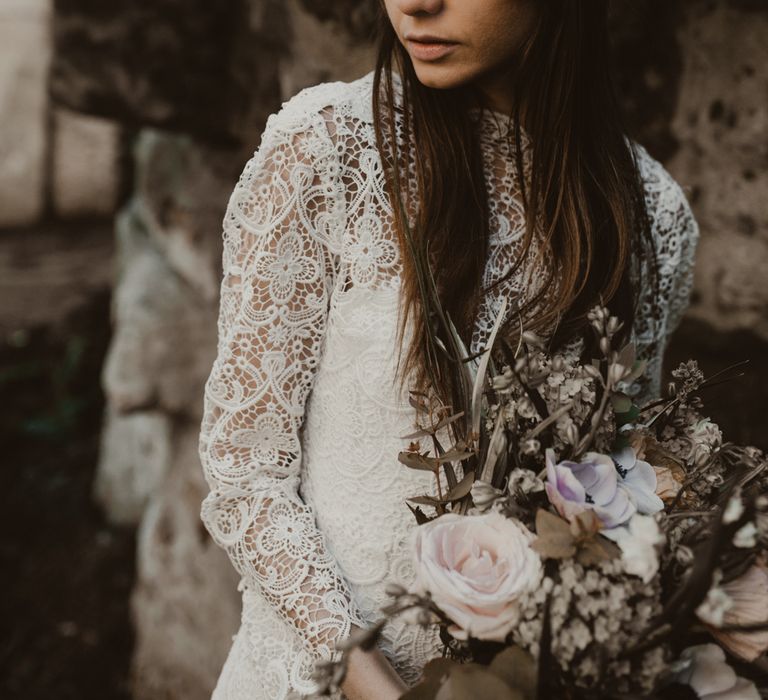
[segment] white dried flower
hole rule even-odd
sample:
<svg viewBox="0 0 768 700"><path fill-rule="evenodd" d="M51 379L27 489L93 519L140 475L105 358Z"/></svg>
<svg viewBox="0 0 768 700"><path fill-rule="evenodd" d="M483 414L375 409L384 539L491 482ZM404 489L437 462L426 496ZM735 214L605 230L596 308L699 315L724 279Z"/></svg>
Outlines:
<svg viewBox="0 0 768 700"><path fill-rule="evenodd" d="M748 522L735 533L733 540L734 547L750 549L756 546L757 542L758 529L753 522Z"/></svg>
<svg viewBox="0 0 768 700"><path fill-rule="evenodd" d="M723 574L718 570L715 574L713 585L709 590L703 602L697 607L696 612L697 617L704 622L715 627L722 627L725 613L732 607L733 601L727 593L719 584Z"/></svg>
<svg viewBox="0 0 768 700"><path fill-rule="evenodd" d="M612 533L611 539L615 539L622 552L622 564L626 573L641 578L645 584L650 582L658 571L659 565L657 546L664 542L664 537L653 517L636 513L629 521L627 527L616 528Z"/></svg>
<svg viewBox="0 0 768 700"><path fill-rule="evenodd" d="M740 490L737 490L730 498L723 513L722 520L723 524L729 524L737 521L741 517L744 512L744 508L741 497Z"/></svg>

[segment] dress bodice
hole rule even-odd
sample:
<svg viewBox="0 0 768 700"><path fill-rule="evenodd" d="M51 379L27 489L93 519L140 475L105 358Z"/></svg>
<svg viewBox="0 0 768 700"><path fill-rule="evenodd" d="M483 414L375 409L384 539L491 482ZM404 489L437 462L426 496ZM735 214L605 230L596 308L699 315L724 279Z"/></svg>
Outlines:
<svg viewBox="0 0 768 700"><path fill-rule="evenodd" d="M244 600L243 623L217 689L220 698L281 698L311 690L308 673L313 658L327 657L352 624L365 625L376 618L388 581L413 582L409 540L415 524L404 498L432 491L431 474L407 469L396 461L415 416L394 379L401 259L374 134L371 103L372 71L355 81L325 83L302 90L269 119L259 148L248 162L231 196L224 222L224 253L218 354L206 387L199 453L210 489L202 508L203 522L240 572ZM634 328L639 354L649 360L649 382L634 389L646 398L658 393L663 348L688 302L698 230L680 186L640 145L636 149L657 248L661 284L660 317L651 318L651 299L644 299ZM508 133L510 118L487 111L478 125L485 162L492 232L484 282L486 286L507 272L523 233L524 219ZM434 633L397 623L388 626L382 647L408 682L440 648ZM470 349L479 349L487 337L501 297L522 295L537 285L536 271L524 267L482 301Z"/></svg>

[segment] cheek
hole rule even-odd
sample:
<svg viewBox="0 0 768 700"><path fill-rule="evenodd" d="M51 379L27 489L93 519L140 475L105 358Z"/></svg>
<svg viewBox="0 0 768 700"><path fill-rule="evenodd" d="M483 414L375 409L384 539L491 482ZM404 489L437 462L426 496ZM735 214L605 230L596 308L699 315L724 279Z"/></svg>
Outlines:
<svg viewBox="0 0 768 700"><path fill-rule="evenodd" d="M467 11L475 5L476 13L467 15L467 21L471 21L475 26L475 47L488 61L496 61L508 58L516 53L533 31L536 18L536 4L531 0L489 0L485 2L467 3Z"/></svg>

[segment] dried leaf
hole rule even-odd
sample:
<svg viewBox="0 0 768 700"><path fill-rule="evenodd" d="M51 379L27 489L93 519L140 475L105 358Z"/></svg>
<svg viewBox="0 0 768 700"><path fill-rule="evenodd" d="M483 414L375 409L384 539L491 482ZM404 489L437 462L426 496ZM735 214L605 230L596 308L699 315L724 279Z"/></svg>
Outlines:
<svg viewBox="0 0 768 700"><path fill-rule="evenodd" d="M585 510L575 516L574 520L570 524L570 531L577 540L587 539L593 536L603 528L602 522L593 510Z"/></svg>
<svg viewBox="0 0 768 700"><path fill-rule="evenodd" d="M430 519L420 508L411 506L410 504L406 502L406 505L412 513L417 521L417 525L421 525L431 521Z"/></svg>
<svg viewBox="0 0 768 700"><path fill-rule="evenodd" d="M436 424L434 428L434 433L446 426L462 417L464 414L464 410L454 414L446 417L442 419Z"/></svg>
<svg viewBox="0 0 768 700"><path fill-rule="evenodd" d="M490 672L487 668L473 663L456 666L450 670L446 680L442 685L436 695L434 700L526 700L521 692L510 687L496 675Z"/></svg>
<svg viewBox="0 0 768 700"><path fill-rule="evenodd" d="M646 360L636 360L629 374L625 376L623 381L628 382L633 382L645 373L648 364Z"/></svg>
<svg viewBox="0 0 768 700"><path fill-rule="evenodd" d="M428 406L426 402L422 401L415 397L420 396L426 396L423 394L418 392L410 391L409 394L409 404L414 408L421 411L426 412L428 411Z"/></svg>
<svg viewBox="0 0 768 700"><path fill-rule="evenodd" d="M530 546L546 559L563 559L573 556L577 551L575 538L567 521L543 509L538 509L536 516L536 531L538 536Z"/></svg>
<svg viewBox="0 0 768 700"><path fill-rule="evenodd" d="M672 473L675 479L682 483L685 479L686 471L682 463L675 458L673 454L662 447L654 438L649 437L645 439L644 448L644 454L643 459L655 467L663 467L669 469Z"/></svg>
<svg viewBox="0 0 768 700"><path fill-rule="evenodd" d="M414 469L426 471L436 472L439 467L439 462L436 458L430 457L422 453L416 453L405 451L400 451L398 455L398 461L408 467Z"/></svg>
<svg viewBox="0 0 768 700"><path fill-rule="evenodd" d="M496 336L503 320L507 305L507 298L502 296L499 310L486 343L486 349L480 360L475 377L472 393L471 406L472 430L476 433L480 433L481 413L481 401L490 357Z"/></svg>
<svg viewBox="0 0 768 700"><path fill-rule="evenodd" d="M636 355L635 346L631 343L627 343L621 350L617 358L617 363L628 369L633 368L635 364Z"/></svg>
<svg viewBox="0 0 768 700"><path fill-rule="evenodd" d="M536 661L532 656L516 645L505 649L496 655L490 665L489 670L500 678L510 687L520 692L524 700L535 700L537 693L537 682L538 670Z"/></svg>
<svg viewBox="0 0 768 700"><path fill-rule="evenodd" d="M598 535L587 541L580 544L577 553L576 558L579 563L584 566L592 566L602 561L606 561L615 559L619 557L621 553L620 549L613 542L602 536Z"/></svg>
<svg viewBox="0 0 768 700"><path fill-rule="evenodd" d="M407 439L411 440L432 435L434 432L426 429L420 429L406 435L401 436L401 439Z"/></svg>
<svg viewBox="0 0 768 700"><path fill-rule="evenodd" d="M464 449L457 448L453 448L436 458L437 463L454 462L463 460L474 455L475 451L468 451Z"/></svg>
<svg viewBox="0 0 768 700"><path fill-rule="evenodd" d="M436 507L446 502L448 502L443 499L439 499L426 495L421 496L408 497L406 500L412 503L420 505L424 505L432 507Z"/></svg>
<svg viewBox="0 0 768 700"><path fill-rule="evenodd" d="M483 480L491 482L495 471L495 467L500 457L506 453L507 443L506 435L504 431L504 419L503 412L499 411L497 415L493 430L488 445L485 462L482 468L481 473Z"/></svg>
<svg viewBox="0 0 768 700"><path fill-rule="evenodd" d="M475 472L469 471L454 488L450 489L444 498L444 502L451 502L459 500L469 493L475 480Z"/></svg>

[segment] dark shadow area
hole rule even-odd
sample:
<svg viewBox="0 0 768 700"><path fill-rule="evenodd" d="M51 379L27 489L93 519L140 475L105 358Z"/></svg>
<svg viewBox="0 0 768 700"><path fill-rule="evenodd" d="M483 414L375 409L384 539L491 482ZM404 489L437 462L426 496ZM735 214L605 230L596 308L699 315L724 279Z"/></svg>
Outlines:
<svg viewBox="0 0 768 700"><path fill-rule="evenodd" d="M3 455L0 483L0 566L3 595L0 609L5 629L0 646L0 697L9 700L129 699L128 674L133 641L129 613L129 598L134 576L135 537L133 532L108 525L90 498L97 458L103 401L99 380L109 335L109 297L102 291L54 329L47 327L13 333L0 346L0 443Z"/></svg>
<svg viewBox="0 0 768 700"><path fill-rule="evenodd" d="M765 408L768 402L768 344L748 331L741 331L729 333L716 333L704 323L686 318L671 341L667 352L665 377L669 379L669 371L688 359L696 359L707 378L737 363L748 361L746 365L729 372L729 376L742 372L744 376L713 387L701 394L705 405L704 413L722 428L724 439L743 445L752 445L768 451L768 415Z"/></svg>

